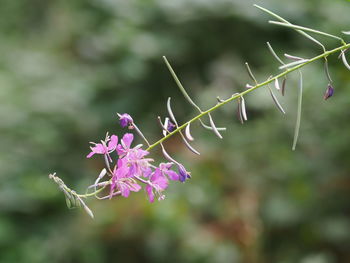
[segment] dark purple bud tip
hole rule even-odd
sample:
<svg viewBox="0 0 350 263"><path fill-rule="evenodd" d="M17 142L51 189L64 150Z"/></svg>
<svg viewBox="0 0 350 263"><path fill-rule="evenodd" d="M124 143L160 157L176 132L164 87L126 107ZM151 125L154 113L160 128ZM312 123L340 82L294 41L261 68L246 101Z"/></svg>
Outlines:
<svg viewBox="0 0 350 263"><path fill-rule="evenodd" d="M324 95L324 100L326 100L332 96L334 92L334 88L329 84L328 85L326 91Z"/></svg>
<svg viewBox="0 0 350 263"><path fill-rule="evenodd" d="M189 172L187 172L185 168L183 167L185 166L179 165L178 168L179 175L179 179L181 182L185 182L187 180L185 179L191 178L191 176Z"/></svg>
<svg viewBox="0 0 350 263"><path fill-rule="evenodd" d="M166 129L170 132L174 131L176 127L174 123L169 120L167 124L167 125Z"/></svg>
<svg viewBox="0 0 350 263"><path fill-rule="evenodd" d="M128 126L132 126L133 122L133 121L132 117L128 114L127 113L121 114L118 113L120 124L123 128Z"/></svg>

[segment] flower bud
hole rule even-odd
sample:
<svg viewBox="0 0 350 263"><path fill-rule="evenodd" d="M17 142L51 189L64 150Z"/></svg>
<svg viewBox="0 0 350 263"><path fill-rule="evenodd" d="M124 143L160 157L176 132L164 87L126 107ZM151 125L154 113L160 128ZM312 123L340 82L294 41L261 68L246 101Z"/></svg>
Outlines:
<svg viewBox="0 0 350 263"><path fill-rule="evenodd" d="M326 91L324 95L324 100L326 100L332 96L334 92L334 88L330 85L332 84L328 84Z"/></svg>
<svg viewBox="0 0 350 263"><path fill-rule="evenodd" d="M128 126L132 126L133 122L133 121L132 117L128 114L127 113L121 114L118 113L120 124L123 128Z"/></svg>

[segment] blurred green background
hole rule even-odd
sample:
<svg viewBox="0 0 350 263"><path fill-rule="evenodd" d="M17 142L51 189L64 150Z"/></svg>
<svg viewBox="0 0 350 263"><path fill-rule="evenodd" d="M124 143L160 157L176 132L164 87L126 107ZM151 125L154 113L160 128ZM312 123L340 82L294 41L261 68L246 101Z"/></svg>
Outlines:
<svg viewBox="0 0 350 263"><path fill-rule="evenodd" d="M150 204L143 192L135 193L129 199L121 198L105 201L87 200L96 217L93 221L83 211L66 209L63 195L47 175L55 171L70 186L82 192L96 177L103 165L100 158L86 159L90 142L102 139L107 131L121 135L122 131L117 124L116 112L131 114L149 139L153 141L160 137L156 116L166 116L166 99L170 95L179 121L185 121L196 114L179 93L161 58L166 55L194 99L204 108L212 107L218 95L224 98L242 90L248 79L243 63L247 60L260 81L277 72L278 65L266 48L266 41L270 42L279 54L287 53L299 56L311 57L320 53L320 48L291 30L268 24L269 16L252 7L253 3L261 4L295 23L336 34L349 29L350 3L344 0L247 1L243 0L83 0L30 1L1 0L0 12L0 262L53 263L128 262L162 262L323 263L350 262L350 83L350 74L335 55L329 58L331 75L334 81L335 95L327 101L322 100L327 84L321 61L304 69L304 94L302 124L299 143L294 153L291 148L296 112L297 74L288 76L286 97L280 99L288 114L284 116L276 109L266 89L262 88L246 97L249 121L242 126L236 119L235 102L213 113L217 123L228 127L223 140L194 124L192 132L196 139L194 146L202 152L201 158L194 156L174 137L167 144L168 150L192 172L192 179L183 184L173 182L164 201ZM329 50L340 44L335 41L320 37ZM159 151L153 151L151 156L161 162Z"/></svg>

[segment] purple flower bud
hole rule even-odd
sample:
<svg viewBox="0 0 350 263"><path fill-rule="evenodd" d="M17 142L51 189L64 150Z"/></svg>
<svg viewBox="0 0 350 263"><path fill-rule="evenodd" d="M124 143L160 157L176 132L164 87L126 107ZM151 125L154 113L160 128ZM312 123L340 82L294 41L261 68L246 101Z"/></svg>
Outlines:
<svg viewBox="0 0 350 263"><path fill-rule="evenodd" d="M324 100L326 100L332 96L334 92L334 88L329 84L328 85L326 91L324 95Z"/></svg>
<svg viewBox="0 0 350 263"><path fill-rule="evenodd" d="M170 132L174 131L176 127L174 123L173 122L169 120L168 125L167 123L166 129Z"/></svg>
<svg viewBox="0 0 350 263"><path fill-rule="evenodd" d="M120 124L123 128L129 126L130 126L133 124L133 120L132 117L128 114L127 113L121 114L118 113Z"/></svg>
<svg viewBox="0 0 350 263"><path fill-rule="evenodd" d="M175 130L176 129L176 125L167 117L166 116L163 126L163 128L167 130L162 132L164 133L165 132L164 136L165 134L166 136L166 132L170 132L169 133Z"/></svg>
<svg viewBox="0 0 350 263"><path fill-rule="evenodd" d="M179 178L179 179L181 182L185 182L187 180L185 179L191 178L191 176L189 172L187 172L185 168L180 163L178 166Z"/></svg>

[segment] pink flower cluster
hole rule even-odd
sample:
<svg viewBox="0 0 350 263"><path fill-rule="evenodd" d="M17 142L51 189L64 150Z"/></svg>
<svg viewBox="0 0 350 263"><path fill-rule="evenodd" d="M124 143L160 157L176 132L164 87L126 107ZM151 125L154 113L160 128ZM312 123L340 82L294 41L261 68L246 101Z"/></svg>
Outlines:
<svg viewBox="0 0 350 263"><path fill-rule="evenodd" d="M137 192L141 190L143 185L151 203L153 202L156 196L161 201L165 197L162 193L168 186L170 180L179 181L183 182L189 177L189 173L184 168L181 164L177 163L178 173L172 170L174 162L160 163L158 167L152 164L153 159L146 157L150 153L143 149L141 144L134 147L130 147L134 139L134 135L130 133L125 133L119 144L117 135L107 136L105 140L102 140L101 143L92 143L91 151L87 156L87 158L91 158L94 154L100 154L104 156L106 164L107 172L111 179L107 181L110 186L109 198L119 195L126 197L130 196L130 192ZM124 127L132 124L132 119L128 114L119 115L121 124ZM111 156L113 152L117 153L116 164L112 168L113 160ZM122 119L123 115L127 115L125 119Z"/></svg>

